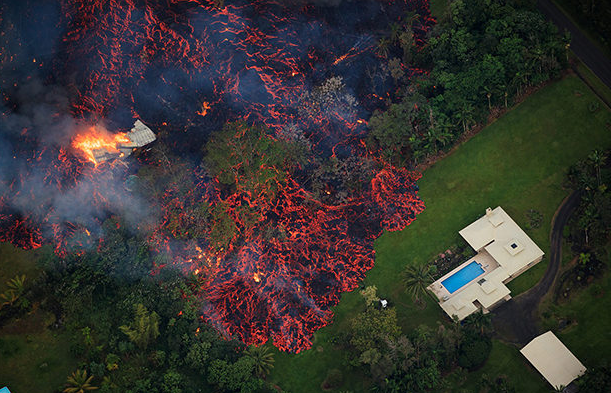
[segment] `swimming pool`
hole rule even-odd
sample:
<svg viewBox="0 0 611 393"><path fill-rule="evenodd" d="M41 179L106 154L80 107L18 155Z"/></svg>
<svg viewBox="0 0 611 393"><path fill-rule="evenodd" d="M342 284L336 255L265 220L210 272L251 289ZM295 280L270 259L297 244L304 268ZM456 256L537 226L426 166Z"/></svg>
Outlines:
<svg viewBox="0 0 611 393"><path fill-rule="evenodd" d="M462 268L451 276L447 278L441 282L444 287L451 293L453 293L467 284L485 272L481 265L477 261L473 261Z"/></svg>

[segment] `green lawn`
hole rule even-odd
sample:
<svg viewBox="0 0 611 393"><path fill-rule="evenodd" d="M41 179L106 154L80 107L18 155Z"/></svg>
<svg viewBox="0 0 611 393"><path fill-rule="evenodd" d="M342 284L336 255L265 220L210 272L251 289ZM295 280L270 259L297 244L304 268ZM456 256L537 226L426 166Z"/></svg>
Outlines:
<svg viewBox="0 0 611 393"><path fill-rule="evenodd" d="M527 232L545 252L549 255L549 233L553 214L568 192L562 188L563 176L568 166L586 156L592 149L611 145L611 112L601 109L591 114L587 105L597 98L577 77L568 77L552 84L538 92L457 149L454 153L427 170L420 182L420 195L426 203L426 209L411 226L400 232L386 233L376 241L376 265L367 275L366 285L377 285L381 297L388 297L397 307L399 321L406 332L421 324L435 325L437 321L447 321L440 308L431 301L425 310L418 310L403 292L398 276L407 264L424 263L458 240L458 231L483 214L486 207L502 206L522 227L527 221L525 214L531 208L540 211L544 217L542 227ZM343 294L342 300L335 310L334 324L318 331L313 349L297 355L278 354L272 380L288 391L311 392L320 391L320 385L329 368L342 368L343 355L332 350L329 338L346 327L349 318L361 310L362 301L358 292ZM515 295L529 288L539 280L548 265L545 258L541 263L510 283L509 287ZM342 388L362 392L362 374L353 371ZM502 364L509 354L493 355L490 365ZM534 385L535 381L523 382ZM516 371L516 378L522 376Z"/></svg>
<svg viewBox="0 0 611 393"><path fill-rule="evenodd" d="M499 377L507 376L515 388L515 392L544 393L550 392L551 388L547 383L527 360L523 356L516 347L505 344L497 340L493 340L493 346L488 360L482 368L469 374L467 379L461 387L459 388L466 392L478 392L483 374L492 380Z"/></svg>
<svg viewBox="0 0 611 393"><path fill-rule="evenodd" d="M6 385L14 392L35 392L39 393L54 392L63 385L68 375L77 368L76 362L69 352L68 338L45 328L54 322L54 315L41 311L35 304L31 312L19 318L14 319L0 328L0 386ZM5 282L9 279L22 274L26 274L26 288L36 278L39 272L36 262L42 250L34 250L26 251L5 243L0 243L0 292L5 290Z"/></svg>
<svg viewBox="0 0 611 393"><path fill-rule="evenodd" d="M6 281L18 275L26 274L26 282L36 277L38 270L36 263L40 250L32 250L28 251L17 248L8 243L0 243L0 292L4 291Z"/></svg>
<svg viewBox="0 0 611 393"><path fill-rule="evenodd" d="M77 363L69 353L69 341L65 334L59 335L45 328L54 321L54 317L39 311L36 311L14 322L0 330L0 385L6 385L14 392L35 392L39 393L54 392L64 384L67 376L77 368Z"/></svg>

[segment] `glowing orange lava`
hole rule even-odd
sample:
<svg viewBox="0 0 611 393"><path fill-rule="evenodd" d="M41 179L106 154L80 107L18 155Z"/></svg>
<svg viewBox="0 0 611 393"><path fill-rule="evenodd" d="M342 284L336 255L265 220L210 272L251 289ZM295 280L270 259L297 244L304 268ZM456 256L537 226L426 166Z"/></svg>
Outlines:
<svg viewBox="0 0 611 393"><path fill-rule="evenodd" d="M118 153L117 145L120 143L128 143L130 142L125 133L112 134L102 127L98 126L90 126L86 133L76 135L73 141L72 146L82 152L88 160L97 165L98 163L95 157L94 151L104 149L111 153Z"/></svg>

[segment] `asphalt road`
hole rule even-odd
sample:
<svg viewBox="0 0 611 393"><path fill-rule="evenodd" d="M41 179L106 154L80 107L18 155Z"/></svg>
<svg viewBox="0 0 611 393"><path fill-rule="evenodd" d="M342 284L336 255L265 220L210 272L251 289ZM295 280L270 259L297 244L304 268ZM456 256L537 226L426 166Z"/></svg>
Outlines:
<svg viewBox="0 0 611 393"><path fill-rule="evenodd" d="M575 55L592 70L601 81L611 88L611 60L593 43L549 0L538 0L537 5L540 11L557 26L560 32L567 30L571 33L571 48Z"/></svg>
<svg viewBox="0 0 611 393"><path fill-rule="evenodd" d="M581 197L580 192L572 192L563 202L557 211L553 221L550 237L550 251L548 267L542 279L531 289L508 301L492 311L492 322L498 335L505 340L524 346L540 333L537 327L537 312L541 299L551 288L559 269L562 257L562 243L563 229L571 215L579 204Z"/></svg>

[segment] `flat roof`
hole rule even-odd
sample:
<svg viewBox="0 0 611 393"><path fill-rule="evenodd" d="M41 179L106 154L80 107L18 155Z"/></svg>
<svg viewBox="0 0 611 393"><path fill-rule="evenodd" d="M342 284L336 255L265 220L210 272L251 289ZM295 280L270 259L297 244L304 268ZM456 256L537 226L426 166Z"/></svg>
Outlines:
<svg viewBox="0 0 611 393"><path fill-rule="evenodd" d="M584 366L556 336L550 330L534 339L524 347L520 351L554 388L562 386L567 386L574 380L583 374L587 370Z"/></svg>
<svg viewBox="0 0 611 393"><path fill-rule="evenodd" d="M544 255L543 251L530 238L499 205L494 210L487 209L486 214L459 232L460 235L477 251L484 249L503 267L510 276L521 270L526 266Z"/></svg>

